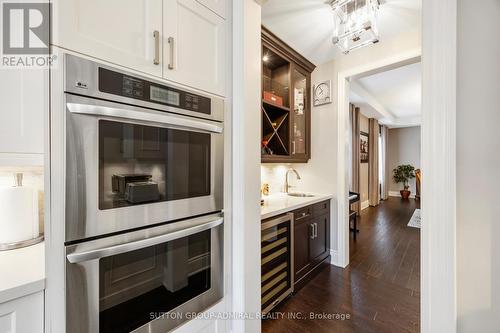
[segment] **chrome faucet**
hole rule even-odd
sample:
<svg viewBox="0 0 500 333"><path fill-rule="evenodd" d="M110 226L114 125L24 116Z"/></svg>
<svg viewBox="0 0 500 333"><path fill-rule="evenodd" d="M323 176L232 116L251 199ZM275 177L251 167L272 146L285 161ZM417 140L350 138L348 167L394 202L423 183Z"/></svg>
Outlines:
<svg viewBox="0 0 500 333"><path fill-rule="evenodd" d="M285 193L289 193L289 188L291 187L288 182L288 176L290 172L294 172L297 178L297 180L300 180L301 178L298 172L293 168L289 168L286 173L285 176L285 182L284 189Z"/></svg>

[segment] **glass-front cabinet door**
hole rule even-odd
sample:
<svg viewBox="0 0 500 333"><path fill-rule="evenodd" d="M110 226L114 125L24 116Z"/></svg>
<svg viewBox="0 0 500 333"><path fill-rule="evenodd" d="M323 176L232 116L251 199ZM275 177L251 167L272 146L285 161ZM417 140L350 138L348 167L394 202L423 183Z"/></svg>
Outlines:
<svg viewBox="0 0 500 333"><path fill-rule="evenodd" d="M309 157L309 136L310 124L309 95L310 85L309 74L296 66L293 66L291 75L293 91L292 92L292 102L293 106L291 109L292 120L291 137L291 154L292 158L302 159L306 162Z"/></svg>
<svg viewBox="0 0 500 333"><path fill-rule="evenodd" d="M266 28L262 26L262 104L261 108L262 118L261 159L262 163L307 163L310 158L311 114L311 74L315 67L312 63L287 45Z"/></svg>

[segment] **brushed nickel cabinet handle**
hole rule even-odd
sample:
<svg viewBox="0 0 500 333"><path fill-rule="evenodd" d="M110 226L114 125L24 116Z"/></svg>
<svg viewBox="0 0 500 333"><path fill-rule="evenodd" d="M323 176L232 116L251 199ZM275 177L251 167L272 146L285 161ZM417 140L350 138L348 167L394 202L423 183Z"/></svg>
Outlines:
<svg viewBox="0 0 500 333"><path fill-rule="evenodd" d="M154 62L153 60L154 65L159 65L160 63L160 34L158 30L155 30L153 33L154 41L155 53Z"/></svg>
<svg viewBox="0 0 500 333"><path fill-rule="evenodd" d="M169 60L168 69L172 70L175 68L174 65L174 52L175 44L174 46L175 41L173 37L169 37L168 39L170 55L169 53Z"/></svg>
<svg viewBox="0 0 500 333"><path fill-rule="evenodd" d="M317 238L318 234L317 223L314 223L314 229L315 235L314 233L314 238Z"/></svg>
<svg viewBox="0 0 500 333"><path fill-rule="evenodd" d="M310 223L311 231L310 239L314 239L315 238L314 235L314 224L315 223L311 224Z"/></svg>

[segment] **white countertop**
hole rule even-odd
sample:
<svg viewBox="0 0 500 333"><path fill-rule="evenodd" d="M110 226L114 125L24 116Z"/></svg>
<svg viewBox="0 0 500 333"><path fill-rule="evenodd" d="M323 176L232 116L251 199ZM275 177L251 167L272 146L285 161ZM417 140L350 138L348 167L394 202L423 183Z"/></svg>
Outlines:
<svg viewBox="0 0 500 333"><path fill-rule="evenodd" d="M6 251L0 251L0 304L8 301L14 299L43 290L45 287L45 255L44 242L24 248Z"/></svg>
<svg viewBox="0 0 500 333"><path fill-rule="evenodd" d="M334 196L330 194L325 194L309 193L315 196L309 197L296 197L290 196L285 193L279 193L275 194L272 194L268 196L263 196L264 201L264 205L261 206L261 219L266 219L272 217L306 206L326 200L330 199Z"/></svg>

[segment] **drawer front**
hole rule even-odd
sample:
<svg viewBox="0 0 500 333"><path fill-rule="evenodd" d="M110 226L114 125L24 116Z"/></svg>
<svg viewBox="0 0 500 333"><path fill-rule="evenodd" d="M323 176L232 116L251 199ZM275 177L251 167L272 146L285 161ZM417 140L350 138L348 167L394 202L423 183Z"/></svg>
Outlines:
<svg viewBox="0 0 500 333"><path fill-rule="evenodd" d="M313 215L312 206L307 206L296 210L293 212L294 216L294 222L297 223L303 220L305 220L309 218Z"/></svg>
<svg viewBox="0 0 500 333"><path fill-rule="evenodd" d="M326 214L328 214L330 211L330 200L326 200L326 201L321 202L313 205L313 212L314 216L320 216Z"/></svg>

